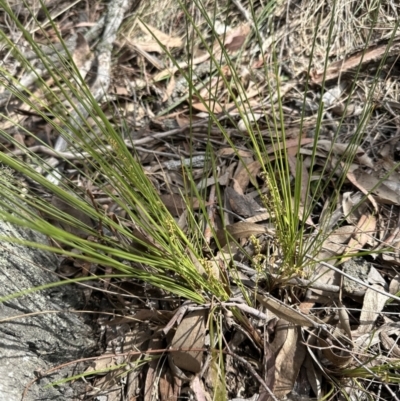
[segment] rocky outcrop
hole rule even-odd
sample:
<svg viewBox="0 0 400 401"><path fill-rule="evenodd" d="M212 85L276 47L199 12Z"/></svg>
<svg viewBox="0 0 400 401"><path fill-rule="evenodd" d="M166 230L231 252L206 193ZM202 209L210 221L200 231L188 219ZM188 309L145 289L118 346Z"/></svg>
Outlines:
<svg viewBox="0 0 400 401"><path fill-rule="evenodd" d="M5 300L0 306L0 401L20 401L28 384L48 370L60 365L92 354L95 342L90 328L79 314L67 311L82 308L82 298L78 288L68 285L35 292L12 299ZM53 254L38 249L7 242L0 241L0 297L19 292L59 280L54 273L59 259ZM23 399L27 401L48 400L59 401L77 399L77 393L84 390L78 386L63 385L52 387L45 387L49 384L78 372L75 365L70 365L38 380L30 386ZM35 242L46 243L47 237L30 230L14 226L8 222L0 221L0 237L6 236Z"/></svg>

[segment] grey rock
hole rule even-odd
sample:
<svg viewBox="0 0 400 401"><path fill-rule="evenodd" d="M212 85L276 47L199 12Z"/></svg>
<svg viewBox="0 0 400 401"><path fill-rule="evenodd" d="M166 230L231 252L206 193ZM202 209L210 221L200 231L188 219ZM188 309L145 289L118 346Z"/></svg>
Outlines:
<svg viewBox="0 0 400 401"><path fill-rule="evenodd" d="M60 365L93 354L95 343L93 334L90 328L79 315L68 311L80 307L82 298L79 288L69 285L35 292L4 301L0 306L0 401L20 401L27 385L43 372ZM26 246L0 241L0 298L18 292L59 280L54 272L59 262L54 254ZM51 400L59 401L76 399L81 389L77 386L63 385L46 388L46 385L79 372L73 363L33 382L24 398L24 401ZM45 244L49 241L45 236L0 220L0 236L8 236ZM14 317L8 321L3 320Z"/></svg>

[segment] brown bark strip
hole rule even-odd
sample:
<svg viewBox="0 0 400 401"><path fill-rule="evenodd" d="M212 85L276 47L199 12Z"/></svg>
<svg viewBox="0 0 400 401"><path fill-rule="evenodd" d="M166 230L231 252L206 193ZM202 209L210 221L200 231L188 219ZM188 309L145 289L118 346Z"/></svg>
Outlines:
<svg viewBox="0 0 400 401"><path fill-rule="evenodd" d="M361 63L361 69L368 65L366 64L379 62L384 57L388 57L398 55L400 50L400 38L396 37L390 44L390 38L371 45L366 49L358 50L343 60L339 60L331 64L326 70L325 80L328 81L339 78L341 75L355 72ZM314 83L321 84L324 78L325 71L319 71L313 73L311 78Z"/></svg>

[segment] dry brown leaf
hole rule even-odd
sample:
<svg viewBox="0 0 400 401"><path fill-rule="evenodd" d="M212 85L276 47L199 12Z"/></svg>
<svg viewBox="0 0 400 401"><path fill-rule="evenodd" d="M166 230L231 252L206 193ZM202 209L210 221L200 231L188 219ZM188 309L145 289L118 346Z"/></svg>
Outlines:
<svg viewBox="0 0 400 401"><path fill-rule="evenodd" d="M94 59L94 54L91 52L90 47L82 33L77 33L76 47L75 48L72 55L72 58L83 79L85 77L90 69L92 62Z"/></svg>
<svg viewBox="0 0 400 401"><path fill-rule="evenodd" d="M25 135L22 134L22 133L19 133L15 134L13 138L14 138L15 142L18 144L25 146Z"/></svg>
<svg viewBox="0 0 400 401"><path fill-rule="evenodd" d="M256 215L252 217L246 219L244 220L248 223L255 223L264 221L269 220L271 216L270 215L268 212L263 212L261 213Z"/></svg>
<svg viewBox="0 0 400 401"><path fill-rule="evenodd" d="M307 373L307 377L312 389L318 400L321 399L322 387L321 388L322 380L322 375L320 370L315 368L312 358L308 353L303 364L305 368Z"/></svg>
<svg viewBox="0 0 400 401"><path fill-rule="evenodd" d="M146 34L150 36L151 38L156 37L157 41L155 39L151 39L146 41L138 42L142 47L146 47L146 51L153 52L164 53L164 51L160 45L159 42L167 48L181 47L184 44L181 38L171 36L167 34L148 24L144 25L141 21L137 20L138 24L142 31Z"/></svg>
<svg viewBox="0 0 400 401"><path fill-rule="evenodd" d="M227 171L226 173L217 177L213 176L207 177L202 178L204 179L200 179L196 187L199 191L203 191L206 188L210 186L214 186L217 181L220 185L225 186L229 183L229 174ZM212 205L211 200L205 204L207 206Z"/></svg>
<svg viewBox="0 0 400 401"><path fill-rule="evenodd" d="M223 111L222 106L217 102L219 101L212 101L205 99L205 104L204 104L200 102L195 102L191 103L191 107L199 111L209 113L220 113Z"/></svg>
<svg viewBox="0 0 400 401"><path fill-rule="evenodd" d="M367 166L367 167L371 168L375 168L375 164L373 160L365 153L363 154L357 154L355 161L361 165Z"/></svg>
<svg viewBox="0 0 400 401"><path fill-rule="evenodd" d="M400 200L399 195L394 191L389 188L385 185L385 181L383 181L378 177L376 173L372 172L368 174L360 169L354 170L354 176L358 184L364 188L367 192L371 192L376 195L378 202L386 204L394 204L398 205Z"/></svg>
<svg viewBox="0 0 400 401"><path fill-rule="evenodd" d="M174 66L170 68L167 68L161 71L153 77L153 81L157 82L166 78L176 73L180 69L184 69L189 67L189 64L186 62L179 62L178 66ZM193 58L190 62L190 66L194 66L206 62L210 57L210 52L206 52L199 57ZM213 47L213 54L215 58L221 51L219 44Z"/></svg>
<svg viewBox="0 0 400 401"><path fill-rule="evenodd" d="M110 358L104 355L95 361L92 366L87 369L86 373L105 370L115 368L102 376L97 378L95 382L96 388L101 389L108 390L111 388L117 389L109 399L117 401L121 399L120 381L122 369L115 369L116 366L128 362L126 361L135 362L140 356L140 352L137 352L138 350L143 351L147 350L147 345L152 332L149 328L148 325L136 324L130 332L126 333L122 347L115 348L115 345L111 339L108 345L106 352L110 354ZM117 356L114 354L117 352L125 355ZM125 356L131 352L131 356Z"/></svg>
<svg viewBox="0 0 400 401"><path fill-rule="evenodd" d="M241 216L245 218L252 217L258 214L262 213L266 211L266 209L262 208L255 200L248 196L239 194L233 188L227 187L225 190L225 194L232 211Z"/></svg>
<svg viewBox="0 0 400 401"><path fill-rule="evenodd" d="M373 168L375 167L373 160L370 158L360 146L354 144L338 143L333 143L327 140L319 140L317 144L318 148L327 152L332 152L337 155L342 156L346 154L355 156L355 160L358 164Z"/></svg>
<svg viewBox="0 0 400 401"><path fill-rule="evenodd" d="M147 53L159 53L159 54L163 53L163 50L157 41L151 40L144 42L143 41L139 42L132 42L128 39L129 43L134 49Z"/></svg>
<svg viewBox="0 0 400 401"><path fill-rule="evenodd" d="M185 127L189 127L191 120L189 117L182 113L178 113L176 116L176 121L179 127L181 128Z"/></svg>
<svg viewBox="0 0 400 401"><path fill-rule="evenodd" d="M274 395L280 398L283 397L292 391L297 377L306 355L306 347L301 343L300 327L294 325L290 323L286 322L286 338L275 359L275 372Z"/></svg>
<svg viewBox="0 0 400 401"><path fill-rule="evenodd" d="M357 188L365 195L367 196L371 203L374 207L375 210L378 214L378 206L376 201L367 188L366 188L358 181L356 176L355 173L356 169L355 171L353 168L350 168L347 173L347 179Z"/></svg>
<svg viewBox="0 0 400 401"><path fill-rule="evenodd" d="M371 332L375 325L375 322L386 303L389 298L373 290L374 289L367 288L363 301L363 305L360 317L360 325L357 330L357 334L362 335ZM373 284L373 286L381 290L383 289L381 285L377 284Z"/></svg>
<svg viewBox="0 0 400 401"><path fill-rule="evenodd" d="M235 178L242 189L242 192L246 190L249 184L250 180L255 180L257 175L259 174L261 167L261 163L258 161L253 161L246 165L246 168L238 168L238 172L234 174L234 178Z"/></svg>
<svg viewBox="0 0 400 401"><path fill-rule="evenodd" d="M311 312L310 311L315 304L315 302L301 302L299 306L299 311L303 314L307 315Z"/></svg>
<svg viewBox="0 0 400 401"><path fill-rule="evenodd" d="M173 312L172 311L160 310L138 309L133 317L133 318L144 322L145 321L151 321L157 323L167 323L171 318L173 314ZM130 320L125 318L120 318L119 324L127 323L128 322L132 322L132 318L131 316Z"/></svg>
<svg viewBox="0 0 400 401"><path fill-rule="evenodd" d="M168 210L173 216L178 217L184 212L187 208L185 201L180 194L164 194L159 196L161 197L160 198Z"/></svg>
<svg viewBox="0 0 400 401"><path fill-rule="evenodd" d="M114 354L112 354L108 357L105 355L103 355L93 363L93 365L86 369L85 373L88 374L91 372L99 371L103 371L103 372L107 369L111 369L115 367L117 364L117 362Z"/></svg>
<svg viewBox="0 0 400 401"><path fill-rule="evenodd" d="M233 184L231 189L233 189L234 190L236 194L243 196L244 194L243 188L240 186L238 181L234 178L232 178L232 184ZM228 190L227 198L229 199L229 192Z"/></svg>
<svg viewBox="0 0 400 401"><path fill-rule="evenodd" d="M365 204L360 204L362 197L362 193L360 192L353 194L353 192L344 192L342 196L342 203L343 213L346 218L346 221L350 224L356 225L362 213L362 210L366 209Z"/></svg>
<svg viewBox="0 0 400 401"><path fill-rule="evenodd" d="M333 211L331 201L328 197L323 204L323 208L320 214L319 221L319 230L321 237L325 237L326 235L330 235L334 229L339 225L342 220L343 216L343 211L341 206L338 203Z"/></svg>
<svg viewBox="0 0 400 401"><path fill-rule="evenodd" d="M224 83L219 77L214 77L216 78L213 78L208 82L206 86L199 90L199 94L195 96L197 100L202 100L207 104L214 102L215 102L215 97L214 93L217 93L224 88L225 88Z"/></svg>
<svg viewBox="0 0 400 401"><path fill-rule="evenodd" d="M400 331L398 328L386 329L385 328L381 330L380 335L381 342L384 349L390 352L389 355L390 356L395 358L400 359L400 348L397 344L397 341L400 335ZM396 338L396 340L391 337L393 334Z"/></svg>
<svg viewBox="0 0 400 401"><path fill-rule="evenodd" d="M207 274L209 279L214 279L218 281L221 281L221 269L225 262L224 260L220 258L220 255L218 255L212 259L207 260ZM223 278L226 287L229 288L229 286L227 287L227 284L226 277Z"/></svg>
<svg viewBox="0 0 400 401"><path fill-rule="evenodd" d="M196 375L192 381L191 380L190 386L194 394L195 398L196 401L209 401L209 400L206 395L206 394L202 380L200 380L199 375Z"/></svg>
<svg viewBox="0 0 400 401"><path fill-rule="evenodd" d="M176 85L176 80L174 75L173 74L170 78L169 83L168 83L163 96L162 100L163 102L167 102L170 98L172 95L175 89Z"/></svg>
<svg viewBox="0 0 400 401"><path fill-rule="evenodd" d="M312 143L313 143L313 139L311 138L301 138L300 140L300 144L298 138L292 138L294 139L289 139L285 141L285 147L288 151L291 147L292 148L296 150L290 153L290 154L294 156L298 153L302 146ZM275 143L267 148L267 152L269 155L272 154L276 154L283 148L281 142L277 142L279 143ZM267 160L271 160L270 158ZM303 151L300 152L303 153Z"/></svg>
<svg viewBox="0 0 400 401"><path fill-rule="evenodd" d="M199 261L195 254L188 248L188 253L191 260L198 272L202 275L207 275L203 266Z"/></svg>
<svg viewBox="0 0 400 401"><path fill-rule="evenodd" d="M217 238L221 247L222 247L227 243L227 239L233 238L233 239L237 240L240 238L247 238L253 235L257 235L264 234L270 230L266 227L258 224L252 223L243 222L239 222L234 224L226 226L225 229L219 229L217 232ZM225 235L228 233L230 235Z"/></svg>
<svg viewBox="0 0 400 401"><path fill-rule="evenodd" d="M251 30L249 24L245 24L227 33L227 34L224 38L224 46L227 51L232 51L232 52L240 49L245 41L246 37L247 37Z"/></svg>
<svg viewBox="0 0 400 401"><path fill-rule="evenodd" d="M153 396L158 393L157 382L158 384L157 377L159 376L159 372L157 372L158 360L154 359L149 362L145 381L144 386L144 401L153 401L155 397ZM163 339L159 336L151 338L148 350L157 350L164 348Z"/></svg>
<svg viewBox="0 0 400 401"><path fill-rule="evenodd" d="M360 219L354 231L354 234L350 240L348 245L344 253L348 255L353 253L357 253L359 250L363 249L364 245L369 241L371 236L375 231L377 222L375 217L371 214L363 214ZM342 259L342 263L343 262L351 258L351 255Z"/></svg>
<svg viewBox="0 0 400 401"><path fill-rule="evenodd" d="M383 44L381 40L378 44L373 44L368 47L369 48L356 51L352 54L348 55L345 59L334 62L327 68L322 71L314 72L311 74L313 83L321 84L323 80L327 81L338 78L345 73L360 68L360 65L366 65L372 62L377 62L385 56L396 55L397 57L400 46L400 39L397 38L392 41L390 49L388 49L388 45L392 38L387 38Z"/></svg>
<svg viewBox="0 0 400 401"><path fill-rule="evenodd" d="M150 249L155 248L161 251L162 251L163 248L156 242L152 236L151 236L141 228L138 226L131 228L132 236L137 239L143 243L148 245Z"/></svg>
<svg viewBox="0 0 400 401"><path fill-rule="evenodd" d="M400 266L400 258L398 254L392 253L385 253L381 255L382 260L389 266Z"/></svg>
<svg viewBox="0 0 400 401"><path fill-rule="evenodd" d="M378 284L385 288L386 288L386 282L382 275L374 266L370 266L370 268L368 274L368 279L367 279L369 284Z"/></svg>
<svg viewBox="0 0 400 401"><path fill-rule="evenodd" d="M194 373L200 372L202 363L206 326L206 315L207 311L202 310L192 312L183 318L177 329L175 334L171 342L171 350L179 350L172 353L172 357L175 364L178 368ZM195 349L194 351L190 351L190 349Z"/></svg>
<svg viewBox="0 0 400 401"><path fill-rule="evenodd" d="M338 301L339 311L339 319L340 323L339 328L347 335L350 340L352 340L352 335L351 330L349 317L348 313L343 304L341 301Z"/></svg>
<svg viewBox="0 0 400 401"><path fill-rule="evenodd" d="M251 100L252 103L259 98L260 93L264 93L263 92L268 85L267 83L261 84L263 83L259 82L255 84L251 82L250 83L246 90L246 95L248 99L250 99L254 97L256 97L256 99ZM251 72L246 68L242 70L243 72L242 80L240 80L244 83L246 81L246 77L250 78ZM245 110L249 110L248 108L244 108ZM264 114L263 112L263 116L266 116L265 112ZM237 89L240 91L240 88Z"/></svg>
<svg viewBox="0 0 400 401"><path fill-rule="evenodd" d="M354 347L352 340L352 336L349 318L347 311L342 303L340 298L338 302L339 310L339 325L335 328L333 332L327 339L318 336L318 343L323 347L322 352L327 359L333 364L335 368L338 368L346 366L350 363L353 357L351 352L353 351Z"/></svg>
<svg viewBox="0 0 400 401"><path fill-rule="evenodd" d="M346 225L347 226L342 226L333 231L333 233L329 235L329 237L325 240L323 244L323 248L330 249L338 255L342 253L345 248L344 244L348 242L352 235L354 231L354 226Z"/></svg>
<svg viewBox="0 0 400 401"><path fill-rule="evenodd" d="M170 370L164 367L159 379L159 392L161 401L168 401L177 400L180 394L180 387L179 385L180 379L172 375Z"/></svg>
<svg viewBox="0 0 400 401"><path fill-rule="evenodd" d="M398 181L388 180L388 179L384 181L384 185L388 188L396 192L399 192L400 190L400 183ZM393 176L392 174L392 178L394 178Z"/></svg>
<svg viewBox="0 0 400 401"><path fill-rule="evenodd" d="M277 355L285 342L287 338L288 334L288 326L289 322L282 318L280 318L276 323L274 333L274 339L270 345L271 349L271 352L276 355Z"/></svg>
<svg viewBox="0 0 400 401"><path fill-rule="evenodd" d="M309 273L311 273L310 278L312 281L316 281L321 284L332 285L339 285L341 277L339 273L329 268L322 264L315 265L311 265ZM316 259L322 261L326 261L333 264L337 263L336 252L340 252L342 248L338 245L335 245L327 243L319 252ZM313 289L314 293L324 296L331 297L332 293L325 291Z"/></svg>
<svg viewBox="0 0 400 401"><path fill-rule="evenodd" d="M400 327L398 322L389 322L391 323L386 323L370 332L362 335L358 336L358 331L352 332L355 337L354 343L357 350L364 350L368 348L373 347L382 342L381 336L380 335L383 330L389 335L395 334L400 332Z"/></svg>
<svg viewBox="0 0 400 401"><path fill-rule="evenodd" d="M393 158L393 150L394 152L393 146L392 146L387 143L383 145L379 151L379 155L381 156L382 160L382 167L387 171L395 171L396 167L396 163Z"/></svg>
<svg viewBox="0 0 400 401"><path fill-rule="evenodd" d="M360 220L360 227L361 225L360 231L362 232L358 233L357 232L357 237L356 237L359 243L363 245L368 244L373 245L371 244L375 243L374 239L372 238L373 234L375 234L377 226L377 220L375 216L371 214L368 215L364 215L364 220L362 223Z"/></svg>
<svg viewBox="0 0 400 401"><path fill-rule="evenodd" d="M122 86L118 86L114 88L114 93L119 96L129 96L129 92L127 88Z"/></svg>
<svg viewBox="0 0 400 401"><path fill-rule="evenodd" d="M238 155L239 157L246 158L252 158L254 152L247 150L235 149L231 147L227 147L229 148L223 148L219 149L216 153L219 157L234 156Z"/></svg>
<svg viewBox="0 0 400 401"><path fill-rule="evenodd" d="M351 353L354 347L353 343L347 336L343 335L339 329L335 329L334 333L326 340L323 338L319 337L318 340L319 345L322 347L322 353L335 368L342 368L348 365L352 361L353 357Z"/></svg>
<svg viewBox="0 0 400 401"><path fill-rule="evenodd" d="M394 295L400 291L400 274L396 274L391 281L389 287L389 292Z"/></svg>
<svg viewBox="0 0 400 401"><path fill-rule="evenodd" d="M298 206L299 212L298 211L299 218L302 222L304 218L306 212L305 209L303 205L300 205ZM312 220L311 216L307 216L305 223L310 226L316 227ZM292 197L292 203L294 206L295 201L294 197L293 199Z"/></svg>
<svg viewBox="0 0 400 401"><path fill-rule="evenodd" d="M309 192L308 189L309 175L307 170L303 163L301 165L301 183L300 198L302 206L307 206L307 197ZM288 160L290 171L293 177L296 177L296 180L299 179L298 175L296 158L293 156L288 156Z"/></svg>
<svg viewBox="0 0 400 401"><path fill-rule="evenodd" d="M392 247L392 252L385 252L381 254L382 260L391 265L396 265L400 264L400 259L398 249L399 249L398 244L400 241L400 229L398 226L394 231L387 236L380 236L385 240L375 250L379 250L386 247Z"/></svg>
<svg viewBox="0 0 400 401"><path fill-rule="evenodd" d="M187 382L191 380L194 377L191 375L186 375L186 373L182 371L179 367L175 365L175 364L172 356L170 352L167 357L168 360L168 364L172 372L173 376L178 378L182 380L183 382Z"/></svg>
<svg viewBox="0 0 400 401"><path fill-rule="evenodd" d="M200 202L195 198L184 200L180 194L164 194L159 196L168 210L173 216L178 217L187 209L189 205L191 209L196 210L200 207Z"/></svg>
<svg viewBox="0 0 400 401"><path fill-rule="evenodd" d="M270 295L264 294L256 294L257 300L270 311L282 319L286 320L291 323L296 324L302 327L319 327L319 324L315 322L312 318L305 315L291 307L278 300Z"/></svg>
<svg viewBox="0 0 400 401"><path fill-rule="evenodd" d="M324 151L328 153L331 152L338 155L342 155L346 153L348 150L348 146L352 146L351 150L356 152L356 154L359 152L364 153L364 151L356 145L352 145L340 143L336 143L329 140L318 140L317 144L317 148Z"/></svg>
<svg viewBox="0 0 400 401"><path fill-rule="evenodd" d="M232 102L228 103L225 104L225 109L229 115L230 116L234 117L235 116L239 116L243 113L245 113L250 109L258 108L259 106L259 100L257 99L250 99L244 103L246 104L238 107L237 108L237 103ZM261 87L260 90L262 89ZM259 91L258 94L260 93Z"/></svg>
<svg viewBox="0 0 400 401"><path fill-rule="evenodd" d="M270 348L267 342L264 346L264 362L263 360L264 368L264 380L269 389L273 389L275 382L275 365L276 367L275 358L275 353ZM264 392L266 393L264 386L260 385L260 398L263 396ZM268 400L269 396L265 398Z"/></svg>

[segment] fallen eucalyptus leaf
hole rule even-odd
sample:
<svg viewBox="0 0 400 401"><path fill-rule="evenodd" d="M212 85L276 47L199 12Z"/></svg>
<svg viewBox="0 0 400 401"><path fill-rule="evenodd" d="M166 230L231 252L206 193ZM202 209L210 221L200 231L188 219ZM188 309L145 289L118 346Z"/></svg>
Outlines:
<svg viewBox="0 0 400 401"><path fill-rule="evenodd" d="M225 246L228 238L232 238L232 239L236 240L240 238L247 238L253 235L258 235L266 233L270 231L267 227L259 224L243 222L239 222L231 225L226 226L225 229L221 229L217 231L217 238L219 243L221 247Z"/></svg>
<svg viewBox="0 0 400 401"><path fill-rule="evenodd" d="M202 363L203 353L202 348L204 347L205 335L205 330L206 310L199 310L189 314L181 321L171 342L171 349L177 351L172 353L173 361L178 368L186 370L190 372L196 373L200 372ZM192 351L189 349L196 349Z"/></svg>
<svg viewBox="0 0 400 401"><path fill-rule="evenodd" d="M285 396L292 391L295 382L306 355L306 347L300 342L301 337L299 331L301 328L290 323L286 322L285 328L286 332L286 338L276 357L275 366L275 372L274 395L280 398Z"/></svg>
<svg viewBox="0 0 400 401"><path fill-rule="evenodd" d="M256 294L256 297L259 302L269 310L282 319L286 320L291 323L296 324L302 327L313 327L317 328L321 326L311 318L305 315L289 306L269 295Z"/></svg>

